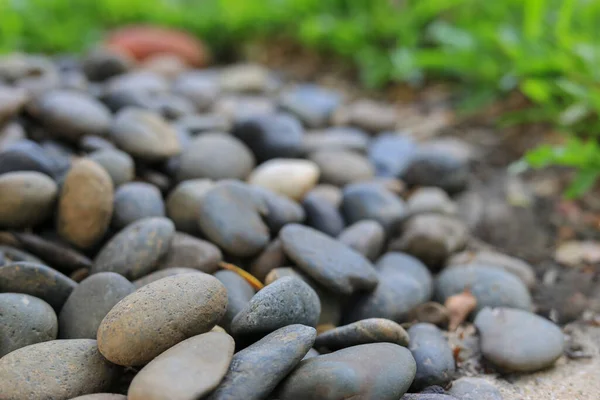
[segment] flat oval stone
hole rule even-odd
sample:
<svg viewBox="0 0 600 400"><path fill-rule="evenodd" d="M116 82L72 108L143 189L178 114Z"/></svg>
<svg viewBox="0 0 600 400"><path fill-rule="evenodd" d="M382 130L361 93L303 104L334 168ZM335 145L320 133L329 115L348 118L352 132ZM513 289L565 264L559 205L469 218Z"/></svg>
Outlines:
<svg viewBox="0 0 600 400"><path fill-rule="evenodd" d="M164 257L160 260L159 269L165 269L179 267L192 268L207 273L212 274L218 269L218 265L222 260L222 254L220 249L210 242L196 238L181 232L176 232L172 240L170 249Z"/></svg>
<svg viewBox="0 0 600 400"><path fill-rule="evenodd" d="M11 352L23 347L38 343L56 339L58 331L58 323L56 315L52 307L42 300L26 294L10 293L0 293L0 324L3 328L0 331L0 358Z"/></svg>
<svg viewBox="0 0 600 400"><path fill-rule="evenodd" d="M311 84L302 84L288 90L281 94L279 101L279 106L284 110L293 114L302 121L305 126L312 128L324 127L328 123L331 116L342 100L341 95L336 92Z"/></svg>
<svg viewBox="0 0 600 400"><path fill-rule="evenodd" d="M368 147L369 139L368 134L361 130L356 128L343 126L335 126L319 130L307 131L303 137L303 153L311 153L320 150L348 150L361 153L365 153Z"/></svg>
<svg viewBox="0 0 600 400"><path fill-rule="evenodd" d="M417 145L411 138L392 133L384 133L379 135L371 141L368 151L368 155L369 159L373 164L375 168L377 176L386 177L400 177L409 166L417 151Z"/></svg>
<svg viewBox="0 0 600 400"><path fill-rule="evenodd" d="M59 315L60 339L96 338L98 329L102 320L117 303L135 290L134 285L122 276L111 272L102 272L91 276L83 280L73 291L63 306Z"/></svg>
<svg viewBox="0 0 600 400"><path fill-rule="evenodd" d="M77 283L61 273L51 268L44 265L27 262L16 262L0 267L0 292L24 293L41 299L45 301L57 312L61 309L63 305L75 287L77 287Z"/></svg>
<svg viewBox="0 0 600 400"><path fill-rule="evenodd" d="M226 289L217 279L207 274L195 273L178 275L161 279L144 286L125 298L112 308L101 324L98 330L98 346L102 354L113 363L128 366L144 365L166 350L187 338L207 332L212 329L225 313L227 302Z"/></svg>
<svg viewBox="0 0 600 400"><path fill-rule="evenodd" d="M255 290L245 279L235 272L227 270L220 270L213 275L224 285L227 290L228 296L228 300L227 309L223 318L219 323L226 331L231 332L231 323L234 317L246 308L252 298L255 294Z"/></svg>
<svg viewBox="0 0 600 400"><path fill-rule="evenodd" d="M418 281L424 290L425 298L430 299L433 293L433 279L431 274L426 265L419 260L409 254L398 252L387 252L377 260L375 266L379 273L385 276L388 276L396 274L398 275L409 276Z"/></svg>
<svg viewBox="0 0 600 400"><path fill-rule="evenodd" d="M0 398L7 399L22 399L25 392L27 400L61 399L69 399L81 395L109 390L118 377L118 368L109 362L99 353L96 340L88 339L72 339L70 340L56 340L35 344L16 350L0 359L0 377L3 384L0 388Z"/></svg>
<svg viewBox="0 0 600 400"><path fill-rule="evenodd" d="M255 255L269 243L269 230L261 218L261 214L266 213L266 207L262 198L253 193L252 188L244 184L232 181L220 183L206 193L201 202L198 221L201 231L214 243L218 245L227 252L240 257L246 257Z"/></svg>
<svg viewBox="0 0 600 400"><path fill-rule="evenodd" d="M319 297L311 287L300 279L293 277L284 277L265 287L255 294L245 308L236 315L231 324L231 330L234 335L257 335L266 334L288 325L299 324L315 327L319 319L321 308Z"/></svg>
<svg viewBox="0 0 600 400"><path fill-rule="evenodd" d="M49 265L57 269L68 272L83 268L89 269L92 264L90 259L76 250L68 246L57 241L46 239L40 236L26 233L14 233L12 234L23 248L40 257L44 262L34 257L34 259L27 258L12 261L27 261L36 262Z"/></svg>
<svg viewBox="0 0 600 400"><path fill-rule="evenodd" d="M86 159L81 159L73 163L65 178L60 194L58 210L57 232L68 242L82 248L88 248L93 246L102 239L108 228L112 216L114 195L112 182L110 177L104 169L93 161Z"/></svg>
<svg viewBox="0 0 600 400"><path fill-rule="evenodd" d="M288 264L287 258L283 250L282 244L279 239L275 239L265 247L261 253L254 259L250 265L249 272L259 280L264 282L267 275L274 269Z"/></svg>
<svg viewBox="0 0 600 400"><path fill-rule="evenodd" d="M153 272L138 279L133 282L134 287L137 289L146 285L150 283L164 278L183 274L196 273L201 273L201 271L189 268L181 267L175 267L171 268L168 268Z"/></svg>
<svg viewBox="0 0 600 400"><path fill-rule="evenodd" d="M564 352L564 337L560 328L549 320L527 311L508 308L485 308L477 314L474 323L480 334L481 350L484 357L503 370L509 372L534 372L551 366Z"/></svg>
<svg viewBox="0 0 600 400"><path fill-rule="evenodd" d="M44 126L55 134L66 139L76 141L86 134L101 135L106 134L110 126L112 117L109 110L105 105L86 93L81 91L60 89L47 92L43 94L35 100L31 108L31 112Z"/></svg>
<svg viewBox="0 0 600 400"><path fill-rule="evenodd" d="M359 99L354 102L341 111L345 113L345 118L350 125L357 126L370 132L375 133L383 131L393 130L397 124L399 115L397 111L396 106L389 104L368 99Z"/></svg>
<svg viewBox="0 0 600 400"><path fill-rule="evenodd" d="M232 133L244 142L252 151L260 163L273 158L292 158L298 156L301 151L302 139L304 133L301 125L298 120L291 116L283 113L273 114L255 115L244 119L235 126Z"/></svg>
<svg viewBox="0 0 600 400"><path fill-rule="evenodd" d="M208 396L206 400L218 400L233 399L258 400L266 398L275 388L279 382L288 375L312 347L316 336L316 329L301 325L288 325L271 333L252 345L234 355L229 370L220 384L212 394Z"/></svg>
<svg viewBox="0 0 600 400"><path fill-rule="evenodd" d="M178 230L190 234L199 234L198 219L199 215L200 205L204 196L214 185L213 181L206 179L196 179L182 182L175 187L168 196L166 200L166 205L167 215L173 222Z"/></svg>
<svg viewBox="0 0 600 400"><path fill-rule="evenodd" d="M28 171L10 172L0 175L0 226L6 228L17 228L21 229L36 225L47 219L52 213L57 196L58 188L55 182L46 175L38 172Z"/></svg>
<svg viewBox="0 0 600 400"><path fill-rule="evenodd" d="M288 224L280 232L279 236L282 242L285 253L302 270L316 281L332 291L341 294L350 294L356 291L373 289L378 283L377 275L371 263L359 253L338 241L322 233L310 228L296 224Z"/></svg>
<svg viewBox="0 0 600 400"><path fill-rule="evenodd" d="M487 267L481 266L466 265L453 267L445 270L437 277L435 285L435 297L442 304L448 297L462 292L468 288L477 300L476 313L485 307L508 307L529 310L532 306L531 296L527 288L518 277L500 268L492 266Z"/></svg>
<svg viewBox="0 0 600 400"><path fill-rule="evenodd" d="M350 226L340 233L338 240L343 243L352 248L373 262L381 253L386 237L384 229L377 221L371 220L363 220L357 222Z"/></svg>
<svg viewBox="0 0 600 400"><path fill-rule="evenodd" d="M115 188L125 183L133 180L135 176L135 166L132 157L128 154L117 149L101 149L89 154L88 158L94 161L104 168L108 173L112 181Z"/></svg>
<svg viewBox="0 0 600 400"><path fill-rule="evenodd" d="M302 203L306 216L305 224L332 237L337 237L343 230L345 226L345 222L339 210L338 206L333 203L313 189L304 198Z"/></svg>
<svg viewBox="0 0 600 400"><path fill-rule="evenodd" d="M23 139L9 145L0 152L0 174L19 171L33 171L42 173L49 176L54 176L58 173L59 168L54 159L39 145L31 140Z"/></svg>
<svg viewBox="0 0 600 400"><path fill-rule="evenodd" d="M128 390L128 400L140 400L185 399L194 400L206 395L217 387L227 372L233 356L235 345L233 338L224 333L214 332L209 332L184 340L158 356L142 369L134 378Z"/></svg>
<svg viewBox="0 0 600 400"><path fill-rule="evenodd" d="M335 150L321 150L310 155L309 158L316 163L320 171L320 181L342 187L349 184L367 180L374 176L374 169L367 159L362 155L351 151Z"/></svg>
<svg viewBox="0 0 600 400"><path fill-rule="evenodd" d="M371 219L380 223L389 234L396 230L405 217L406 213L405 205L403 200L390 191L385 189L380 186L367 183L355 183L344 188L341 209L347 223L351 224L364 219Z"/></svg>
<svg viewBox="0 0 600 400"><path fill-rule="evenodd" d="M215 180L230 179L236 179L243 180L248 176L255 166L255 161L254 156L244 143L235 137L224 133L205 133L192 139L182 152L180 160L180 165L177 174L178 180L184 180L202 178L206 178Z"/></svg>
<svg viewBox="0 0 600 400"><path fill-rule="evenodd" d="M403 347L389 343L374 343L355 346L305 360L281 383L277 391L277 398L281 400L301 399L306 400L334 400L354 398L368 400L398 400L408 389L415 375L416 366L409 350Z"/></svg>
<svg viewBox="0 0 600 400"><path fill-rule="evenodd" d="M375 343L384 342L397 344L401 346L408 346L409 340L409 335L400 325L393 321L387 319L377 318L370 318L333 329L320 334L317 336L314 347L319 348L324 347L333 351L348 347L370 343Z"/></svg>
<svg viewBox="0 0 600 400"><path fill-rule="evenodd" d="M319 167L313 162L308 160L276 158L261 164L252 172L248 178L250 184L265 188L290 198L297 201L301 200L307 192L315 186L319 178Z"/></svg>
<svg viewBox="0 0 600 400"><path fill-rule="evenodd" d="M164 160L179 153L181 149L178 141L176 132L161 116L153 112L136 108L126 108L116 114L110 130L112 139L118 147L135 157L148 161L157 161Z"/></svg>
<svg viewBox="0 0 600 400"><path fill-rule="evenodd" d="M121 185L115 192L114 197L114 209L112 223L115 228L121 229L130 224L143 218L156 217L165 217L165 206L160 192L156 186L142 182L132 182Z"/></svg>
<svg viewBox="0 0 600 400"><path fill-rule="evenodd" d="M461 400L503 400L502 395L496 387L484 379L475 377L464 377L457 380L453 381L448 393L453 396Z"/></svg>
<svg viewBox="0 0 600 400"><path fill-rule="evenodd" d="M92 269L92 273L105 272L116 272L130 279L136 279L149 273L156 269L161 258L169 251L175 231L174 225L169 219L157 217L140 219L129 225L114 236L105 244L96 257Z"/></svg>
<svg viewBox="0 0 600 400"><path fill-rule="evenodd" d="M445 386L452 379L456 369L454 357L452 350L442 332L435 325L427 323L417 323L411 327L408 331L410 338L410 343L409 347L416 362L417 368L415 378L410 389L420 390L428 386L435 385Z"/></svg>
<svg viewBox="0 0 600 400"><path fill-rule="evenodd" d="M447 193L441 189L436 187L422 187L413 192L406 203L408 215L413 215L425 213L436 213L448 215L453 215L457 214L457 207Z"/></svg>
<svg viewBox="0 0 600 400"><path fill-rule="evenodd" d="M106 393L96 393L94 394L79 396L70 400L127 400L127 397L123 395L118 394Z"/></svg>
<svg viewBox="0 0 600 400"><path fill-rule="evenodd" d="M287 197L263 188L258 187L253 189L264 201L267 209L267 213L264 218L267 225L272 233L276 234L285 225L289 223L300 223L304 221L305 217L304 209L298 203Z"/></svg>

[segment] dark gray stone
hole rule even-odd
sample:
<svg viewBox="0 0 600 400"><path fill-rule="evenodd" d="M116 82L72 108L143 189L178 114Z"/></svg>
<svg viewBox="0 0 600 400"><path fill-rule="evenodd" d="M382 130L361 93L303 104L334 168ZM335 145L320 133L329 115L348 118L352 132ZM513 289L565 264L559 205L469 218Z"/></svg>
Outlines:
<svg viewBox="0 0 600 400"><path fill-rule="evenodd" d="M277 234L282 227L289 223L302 223L305 218L305 214L304 210L299 204L288 197L260 187L253 188L263 199L267 207L267 213L264 218L267 225L273 234Z"/></svg>
<svg viewBox="0 0 600 400"><path fill-rule="evenodd" d="M337 237L343 230L345 226L344 220L337 206L334 205L326 199L319 195L311 191L303 199L302 203L306 216L305 224L332 237Z"/></svg>
<svg viewBox="0 0 600 400"><path fill-rule="evenodd" d="M63 169L43 148L33 141L23 139L7 146L0 153L0 174L18 171L33 171L40 172L52 177L57 176Z"/></svg>
<svg viewBox="0 0 600 400"><path fill-rule="evenodd" d="M427 323L419 323L412 326L408 331L410 338L410 343L409 347L416 362L417 370L411 389L419 390L432 385L439 385L444 386L451 381L456 370L454 356L452 350L443 334L435 325Z"/></svg>
<svg viewBox="0 0 600 400"><path fill-rule="evenodd" d="M349 226L338 235L338 240L360 253L373 262L381 253L386 237L384 229L377 221L371 220L361 220Z"/></svg>
<svg viewBox="0 0 600 400"><path fill-rule="evenodd" d="M227 309L224 316L218 324L226 330L226 331L231 332L231 323L235 316L245 309L254 295L255 295L255 290L247 281L238 274L232 271L226 270L220 270L213 275L224 285L227 290L228 301L227 305Z"/></svg>
<svg viewBox="0 0 600 400"><path fill-rule="evenodd" d="M182 117L175 122L175 125L179 131L184 130L190 137L207 132L230 132L233 126L230 120L219 114L209 113L211 114L198 114Z"/></svg>
<svg viewBox="0 0 600 400"><path fill-rule="evenodd" d="M112 219L112 225L117 229L121 229L134 222L144 218L155 217L165 217L165 206L160 192L156 186L142 182L132 182L121 185L115 192L114 197L114 209Z"/></svg>

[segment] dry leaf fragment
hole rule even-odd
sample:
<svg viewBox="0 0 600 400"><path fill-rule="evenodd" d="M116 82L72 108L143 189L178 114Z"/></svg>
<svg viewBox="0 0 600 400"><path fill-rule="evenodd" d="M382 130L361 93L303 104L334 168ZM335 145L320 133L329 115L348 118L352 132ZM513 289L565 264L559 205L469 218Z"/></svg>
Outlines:
<svg viewBox="0 0 600 400"><path fill-rule="evenodd" d="M449 331L455 331L461 323L465 321L467 317L475 308L477 304L477 300L468 288L463 291L464 292L448 297L445 302L445 306L448 310L450 314Z"/></svg>
<svg viewBox="0 0 600 400"><path fill-rule="evenodd" d="M232 271L236 273L246 280L254 289L259 290L263 288L264 286L258 279L246 271L232 264L224 262L220 262L218 267Z"/></svg>

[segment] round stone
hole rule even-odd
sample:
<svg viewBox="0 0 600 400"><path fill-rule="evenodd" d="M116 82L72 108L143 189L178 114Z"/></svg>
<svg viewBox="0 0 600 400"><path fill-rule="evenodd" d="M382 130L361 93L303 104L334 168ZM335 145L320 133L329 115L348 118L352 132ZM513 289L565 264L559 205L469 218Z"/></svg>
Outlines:
<svg viewBox="0 0 600 400"><path fill-rule="evenodd" d="M258 166L249 176L248 181L251 184L268 189L297 201L301 200L307 192L311 190L316 184L319 178L319 167L313 162L308 160L292 159L272 159Z"/></svg>
<svg viewBox="0 0 600 400"><path fill-rule="evenodd" d="M409 335L400 325L393 321L381 318L370 318L333 329L317 335L314 347L319 348L323 347L333 351L345 348L363 344L384 342L397 344L401 346L408 346L409 340Z"/></svg>
<svg viewBox="0 0 600 400"><path fill-rule="evenodd" d="M137 289L155 281L168 277L184 274L197 273L201 273L201 271L189 268L181 267L175 267L159 270L144 276L132 282L134 286Z"/></svg>
<svg viewBox="0 0 600 400"><path fill-rule="evenodd" d="M372 265L367 259L354 250L340 242L316 230L297 224L288 224L280 232L279 236L282 242L285 253L301 270L328 289L338 294L350 294L359 290L371 290L378 284L377 274Z"/></svg>
<svg viewBox="0 0 600 400"><path fill-rule="evenodd" d="M431 298L433 291L433 278L427 266L418 259L409 254L398 252L387 252L377 260L375 266L379 273L384 276L397 275L409 276L419 282L424 291L424 294L427 299Z"/></svg>
<svg viewBox="0 0 600 400"><path fill-rule="evenodd" d="M112 181L115 188L125 183L133 180L135 176L135 167L134 162L130 155L117 149L101 149L89 154L88 158L94 161L104 168L108 173Z"/></svg>
<svg viewBox="0 0 600 400"><path fill-rule="evenodd" d="M311 287L300 279L292 277L286 277L277 280L255 294L245 308L236 315L231 324L231 330L234 335L263 335L292 324L300 324L315 327L319 319L321 308L319 297Z"/></svg>
<svg viewBox="0 0 600 400"><path fill-rule="evenodd" d="M433 187L423 187L416 190L409 198L406 204L408 214L413 215L427 213L436 213L448 215L453 215L457 214L457 207L445 191L439 188Z"/></svg>
<svg viewBox="0 0 600 400"><path fill-rule="evenodd" d="M30 345L14 351L0 359L0 376L2 380L2 386L0 390L0 397L7 399L26 399L31 400L58 399L70 399L80 395L105 391L110 388L118 376L118 369L110 363L99 353L96 340L88 339L72 339L70 340L56 340Z"/></svg>
<svg viewBox="0 0 600 400"><path fill-rule="evenodd" d="M417 144L410 138L391 133L385 133L379 135L371 141L368 151L369 160L373 163L376 171L376 175L382 177L400 177L408 167L417 150Z"/></svg>
<svg viewBox="0 0 600 400"><path fill-rule="evenodd" d="M228 334L216 332L208 332L185 340L167 350L154 359L135 376L129 388L127 399L132 400L194 399L202 398L217 387L227 372L233 356L235 345L234 341Z"/></svg>
<svg viewBox="0 0 600 400"><path fill-rule="evenodd" d="M121 185L115 192L114 197L114 209L112 221L112 225L117 229L121 229L130 224L143 218L156 217L165 217L165 206L160 191L153 185L141 182L132 182Z"/></svg>
<svg viewBox="0 0 600 400"><path fill-rule="evenodd" d="M95 339L102 320L117 303L135 290L133 284L119 274L108 272L102 272L91 276L83 280L73 291L63 306L59 315L60 339L75 339L84 338Z"/></svg>
<svg viewBox="0 0 600 400"><path fill-rule="evenodd" d="M288 325L273 332L245 349L240 351L234 355L228 372L223 380L213 393L207 397L207 400L243 399L248 400L260 400L266 398L274 390L278 383L286 377L296 366L312 347L316 336L316 329L301 325Z"/></svg>
<svg viewBox="0 0 600 400"><path fill-rule="evenodd" d="M312 128L324 127L329 121L331 116L335 110L341 103L341 96L337 93L319 86L310 84L303 84L286 91L280 96L279 104L280 108L293 114L303 122L305 126Z"/></svg>
<svg viewBox="0 0 600 400"><path fill-rule="evenodd" d="M167 277L151 283L139 289L125 298L112 308L101 324L98 331L98 346L102 355L115 364L129 366L144 365L166 350L187 338L207 332L212 329L225 313L227 301L226 289L217 279L207 274L194 273Z"/></svg>
<svg viewBox="0 0 600 400"><path fill-rule="evenodd" d="M244 143L235 137L224 133L205 133L192 139L182 152L180 160L180 165L177 174L178 180L184 180L200 178L206 178L215 180L230 179L235 179L244 180L250 173L254 167L255 163L254 156Z"/></svg>
<svg viewBox="0 0 600 400"><path fill-rule="evenodd" d="M509 372L534 372L551 366L564 352L564 337L560 328L549 320L527 311L508 308L485 308L477 314L474 323L480 333L481 349L483 356L504 371Z"/></svg>
<svg viewBox="0 0 600 400"><path fill-rule="evenodd" d="M352 248L373 262L381 253L386 237L384 229L377 221L371 220L361 220L343 230L338 237L339 241Z"/></svg>
<svg viewBox="0 0 600 400"><path fill-rule="evenodd" d="M173 222L178 230L190 234L199 234L198 220L200 205L204 196L214 185L213 181L206 179L196 179L182 182L175 187L168 196L166 200L166 207L167 215Z"/></svg>
<svg viewBox="0 0 600 400"><path fill-rule="evenodd" d="M23 347L56 339L58 331L58 323L56 315L52 307L41 299L26 294L14 293L0 293L0 325L4 328L0 330L0 358L11 352Z"/></svg>
<svg viewBox="0 0 600 400"><path fill-rule="evenodd" d="M415 360L417 367L415 378L410 389L420 390L428 386L435 385L445 386L453 377L456 367L453 352L442 332L434 325L427 323L417 323L411 327L408 331L410 338L410 343L409 348Z"/></svg>
<svg viewBox="0 0 600 400"><path fill-rule="evenodd" d="M75 287L77 287L77 283L66 276L55 270L44 265L27 262L16 262L0 267L0 292L24 293L41 299L48 303L57 313L61 308Z"/></svg>
<svg viewBox="0 0 600 400"><path fill-rule="evenodd" d="M482 378L472 377L464 377L457 380L453 381L448 393L453 396L461 400L503 400L503 397L497 388L486 380Z"/></svg>
<svg viewBox="0 0 600 400"><path fill-rule="evenodd" d="M320 171L320 181L338 186L344 186L348 184L368 180L374 176L374 169L367 159L362 155L351 151L333 150L322 150L312 154L308 157L316 163Z"/></svg>
<svg viewBox="0 0 600 400"><path fill-rule="evenodd" d="M173 223L169 219L157 217L140 219L129 225L114 236L105 244L96 257L92 269L92 273L105 272L116 272L132 280L144 276L157 268L160 260L169 250L175 231Z"/></svg>
<svg viewBox="0 0 600 400"><path fill-rule="evenodd" d="M47 219L52 213L56 199L58 190L57 186L54 181L44 174L37 172L24 171L22 172L11 172L0 175L0 226L6 228L24 228L31 227L40 223Z"/></svg>
<svg viewBox="0 0 600 400"><path fill-rule="evenodd" d="M226 331L231 332L231 323L235 316L245 309L254 295L255 295L255 290L245 279L235 272L227 270L219 270L214 275L226 288L228 296L227 310L223 318L219 323Z"/></svg>
<svg viewBox="0 0 600 400"><path fill-rule="evenodd" d="M104 236L109 226L113 211L113 203L114 197L113 184L109 175L104 169L93 161L88 159L81 159L73 163L65 178L61 191L59 200L57 230L61 237L70 243L82 248L90 248L99 242Z"/></svg>
<svg viewBox="0 0 600 400"><path fill-rule="evenodd" d="M266 189L258 187L254 188L254 190L264 201L267 208L267 212L264 219L271 232L275 234L285 225L289 223L300 223L304 221L305 217L304 209L297 203L289 198Z"/></svg>
<svg viewBox="0 0 600 400"><path fill-rule="evenodd" d="M172 240L170 249L160 262L159 269L166 269L178 267L192 268L207 273L212 274L218 269L218 265L222 260L222 254L220 249L212 243L180 232L176 232Z"/></svg>
<svg viewBox="0 0 600 400"><path fill-rule="evenodd" d="M179 153L180 147L175 130L159 115L153 112L136 108L125 108L116 115L111 127L111 137L117 146L131 155L146 161L157 161L164 160Z"/></svg>
<svg viewBox="0 0 600 400"><path fill-rule="evenodd" d="M328 354L310 358L301 362L298 366L280 385L276 393L276 397L281 400L308 399L314 400L363 399L397 400L407 391L415 375L416 369L415 362L408 349L391 343L373 343L354 346Z"/></svg>
<svg viewBox="0 0 600 400"><path fill-rule="evenodd" d="M306 217L305 224L332 237L337 237L343 230L346 225L337 205L333 204L330 200L313 189L304 198L302 202Z"/></svg>

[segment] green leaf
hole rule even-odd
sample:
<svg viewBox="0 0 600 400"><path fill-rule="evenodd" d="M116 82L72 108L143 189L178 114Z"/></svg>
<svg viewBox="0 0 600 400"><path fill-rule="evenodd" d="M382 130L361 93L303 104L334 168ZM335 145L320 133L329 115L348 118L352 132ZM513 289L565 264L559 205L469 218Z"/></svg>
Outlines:
<svg viewBox="0 0 600 400"><path fill-rule="evenodd" d="M583 170L579 171L567 189L565 193L565 197L571 199L580 197L588 191L595 183L600 175L600 170L595 169L593 170Z"/></svg>

